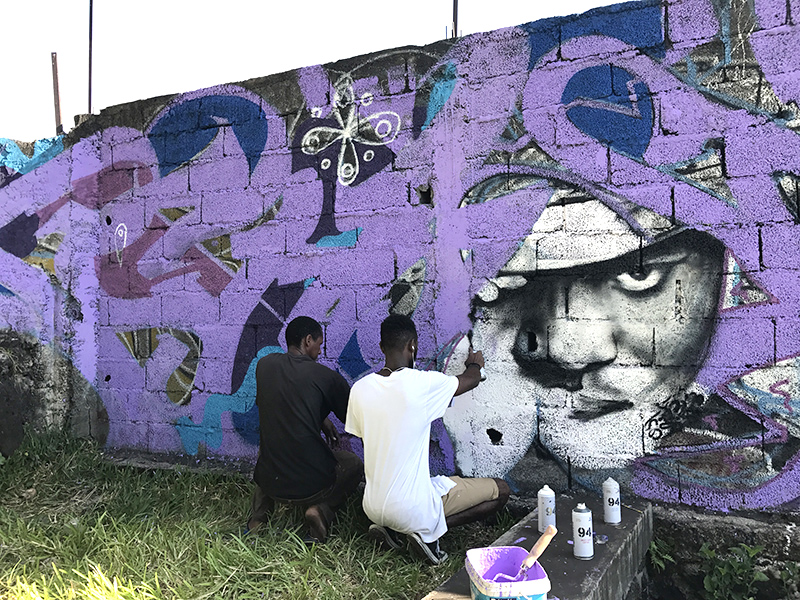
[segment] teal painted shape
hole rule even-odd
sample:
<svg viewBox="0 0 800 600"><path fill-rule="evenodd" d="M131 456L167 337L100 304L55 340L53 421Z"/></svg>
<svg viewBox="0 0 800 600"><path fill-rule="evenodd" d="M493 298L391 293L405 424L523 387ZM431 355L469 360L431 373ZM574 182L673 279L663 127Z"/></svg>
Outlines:
<svg viewBox="0 0 800 600"><path fill-rule="evenodd" d="M331 235L322 237L321 239L317 241L316 246L321 247L353 247L357 244L358 237L363 230L364 229L360 227L347 231L337 235Z"/></svg>
<svg viewBox="0 0 800 600"><path fill-rule="evenodd" d="M431 91L427 108L426 117L421 129L424 130L429 126L436 115L445 105L455 88L457 76L456 65L450 61L445 67L441 77L436 80Z"/></svg>
<svg viewBox="0 0 800 600"><path fill-rule="evenodd" d="M0 166L5 166L21 174L25 174L35 169L56 156L63 151L63 135L34 141L33 155L29 157L22 151L14 140L0 137Z"/></svg>
<svg viewBox="0 0 800 600"><path fill-rule="evenodd" d="M204 409L203 421L197 425L190 417L182 416L177 421L175 427L181 438L185 451L191 455L197 455L200 443L205 443L207 448L217 449L221 446L223 439L223 433L221 421L222 414L228 411L238 413L245 413L255 405L256 385L256 367L259 359L271 353L282 353L283 349L276 346L266 346L260 350L250 364L241 386L234 394L213 394L207 399Z"/></svg>

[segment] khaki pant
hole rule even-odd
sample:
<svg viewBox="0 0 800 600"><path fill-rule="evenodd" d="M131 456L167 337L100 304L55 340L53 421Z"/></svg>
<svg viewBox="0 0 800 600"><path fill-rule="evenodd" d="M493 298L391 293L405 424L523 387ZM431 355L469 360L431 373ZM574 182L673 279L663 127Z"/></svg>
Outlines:
<svg viewBox="0 0 800 600"><path fill-rule="evenodd" d="M446 495L442 496L445 516L450 516L478 505L483 502L498 499L499 491L496 481L492 478L463 478L456 476L448 476L457 484Z"/></svg>

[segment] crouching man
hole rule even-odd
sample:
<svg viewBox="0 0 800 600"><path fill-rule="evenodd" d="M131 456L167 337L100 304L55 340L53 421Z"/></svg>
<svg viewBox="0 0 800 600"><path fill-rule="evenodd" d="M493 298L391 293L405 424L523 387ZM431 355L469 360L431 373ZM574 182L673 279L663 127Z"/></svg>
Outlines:
<svg viewBox="0 0 800 600"><path fill-rule="evenodd" d="M249 530L254 531L267 521L277 503L296 505L305 509L305 521L308 528L306 543L322 543L326 540L335 511L358 486L363 476L363 466L359 458L350 452L330 450L338 440L335 428L327 416L332 412L341 420L346 416L350 387L340 374L316 362L323 342L323 332L319 323L308 317L297 317L288 324L285 334L288 352L267 355L259 360L256 369L256 402L259 410L260 446L253 479L256 483L248 526ZM321 430L325 433L328 443L321 437Z"/></svg>
<svg viewBox="0 0 800 600"><path fill-rule="evenodd" d="M443 416L453 397L475 388L480 382L483 359L481 352L469 352L464 373L456 377L433 371L418 371L413 368L418 345L416 328L411 318L394 314L382 322L380 347L385 357L385 367L355 383L351 391L344 430L363 439L366 485L363 501L364 512L373 522L369 530L370 537L393 548L401 547L401 534L405 534L410 550L435 566L445 560L447 555L439 548L438 539L451 527L479 520L495 513L505 505L510 494L509 486L502 479L430 476L429 463L430 428L433 421Z"/></svg>

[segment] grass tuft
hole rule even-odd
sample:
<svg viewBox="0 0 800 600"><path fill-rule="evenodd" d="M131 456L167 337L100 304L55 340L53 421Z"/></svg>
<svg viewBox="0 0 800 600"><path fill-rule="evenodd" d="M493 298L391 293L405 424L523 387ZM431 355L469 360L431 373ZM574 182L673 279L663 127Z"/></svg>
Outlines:
<svg viewBox="0 0 800 600"><path fill-rule="evenodd" d="M268 526L249 536L242 533L253 485L246 476L234 473L192 472L184 470L158 470L111 465L93 442L55 433L28 435L19 449L0 466L0 600L53 600L57 599L134 600L266 599L420 598L462 567L467 548L488 545L515 522L508 512L501 513L496 525L475 524L455 529L444 537L441 545L452 557L440 568L421 564L406 552L387 552L377 548L365 536L369 523L361 508L361 496L353 497L340 513L327 544L308 548L302 543L302 512L287 507L276 512Z"/></svg>

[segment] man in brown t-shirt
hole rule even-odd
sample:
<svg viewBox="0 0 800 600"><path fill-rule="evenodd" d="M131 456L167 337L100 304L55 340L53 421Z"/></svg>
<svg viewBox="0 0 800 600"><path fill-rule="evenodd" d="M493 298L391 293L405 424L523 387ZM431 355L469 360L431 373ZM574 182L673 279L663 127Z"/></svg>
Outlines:
<svg viewBox="0 0 800 600"><path fill-rule="evenodd" d="M305 520L309 530L306 542L321 543L326 540L334 512L357 487L363 476L363 464L357 456L349 452L332 450L338 440L337 431L327 416L332 412L343 422L346 416L350 387L340 374L316 362L323 342L323 332L319 323L308 317L296 317L286 328L287 353L283 354L270 354L260 359L256 369L256 403L259 412L260 440L259 456L254 471L255 490L247 529L254 531L267 521L277 502L299 505L305 508ZM326 434L327 442L321 437L321 430Z"/></svg>

